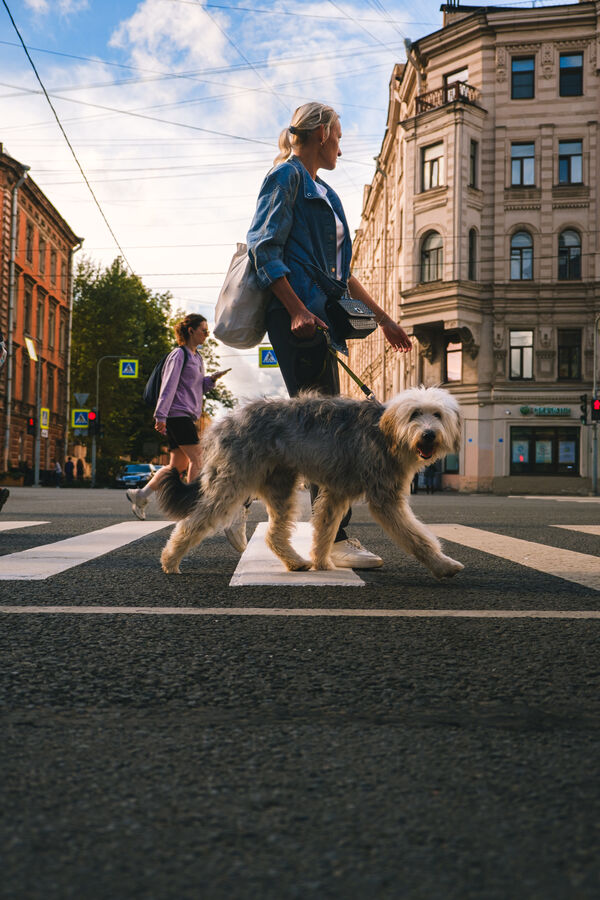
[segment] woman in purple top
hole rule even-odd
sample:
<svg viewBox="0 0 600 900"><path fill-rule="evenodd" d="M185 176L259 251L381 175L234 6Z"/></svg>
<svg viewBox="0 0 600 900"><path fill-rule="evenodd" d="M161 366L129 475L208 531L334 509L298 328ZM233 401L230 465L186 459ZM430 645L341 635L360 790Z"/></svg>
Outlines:
<svg viewBox="0 0 600 900"><path fill-rule="evenodd" d="M209 333L207 321L201 314L190 314L175 325L175 333L178 345L167 357L162 372L160 393L154 414L156 431L167 437L170 451L169 467L175 467L182 476L186 473L188 482L196 478L201 468L200 446L195 421L201 416L204 394L213 388L217 380L230 370L219 371L210 376L205 375L203 358L195 349L205 342ZM146 506L168 471L167 466L155 474L144 488L127 490L126 495L131 504L134 515L141 519L146 517Z"/></svg>

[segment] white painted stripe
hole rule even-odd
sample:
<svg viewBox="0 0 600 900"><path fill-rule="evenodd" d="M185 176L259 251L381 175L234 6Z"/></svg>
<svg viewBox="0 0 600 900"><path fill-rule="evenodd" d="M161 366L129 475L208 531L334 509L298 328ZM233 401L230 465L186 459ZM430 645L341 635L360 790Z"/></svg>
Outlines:
<svg viewBox="0 0 600 900"><path fill-rule="evenodd" d="M239 617L275 617L386 618L455 618L478 619L544 619L573 620L600 619L600 610L533 610L405 609L363 609L349 608L339 609L317 608L269 608L251 607L245 608L219 607L215 608L179 607L59 606L0 606L0 614L23 615L39 614L54 615L121 615L166 616Z"/></svg>
<svg viewBox="0 0 600 900"><path fill-rule="evenodd" d="M311 571L289 572L278 558L267 547L265 540L268 522L260 522L246 548L230 581L230 587L255 585L270 586L364 586L364 582L352 569L340 568L329 571ZM298 522L291 540L292 545L298 554L305 559L310 559L310 550L312 538L312 527L310 522Z"/></svg>
<svg viewBox="0 0 600 900"><path fill-rule="evenodd" d="M110 552L161 529L172 526L174 522L161 520L143 521L136 520L116 524L96 531L0 557L0 580L42 580Z"/></svg>
<svg viewBox="0 0 600 900"><path fill-rule="evenodd" d="M587 525L581 524L579 525L552 525L551 527L561 528L567 530L568 530L600 536L600 525Z"/></svg>
<svg viewBox="0 0 600 900"><path fill-rule="evenodd" d="M591 503L600 503L600 497L568 496L542 495L508 495L508 499L546 500L562 502Z"/></svg>
<svg viewBox="0 0 600 900"><path fill-rule="evenodd" d="M0 521L0 531L14 530L23 528L49 524L49 521L10 521Z"/></svg>
<svg viewBox="0 0 600 900"><path fill-rule="evenodd" d="M600 558L577 552L537 543L457 524L437 524L429 526L438 537L459 544L496 556L503 558L543 573L558 577L594 590L600 590Z"/></svg>

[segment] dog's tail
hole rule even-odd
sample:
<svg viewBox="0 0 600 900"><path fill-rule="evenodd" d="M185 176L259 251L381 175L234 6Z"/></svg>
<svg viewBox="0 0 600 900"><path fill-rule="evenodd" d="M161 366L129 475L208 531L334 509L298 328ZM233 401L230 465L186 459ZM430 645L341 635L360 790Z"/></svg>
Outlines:
<svg viewBox="0 0 600 900"><path fill-rule="evenodd" d="M183 483L176 468L172 467L156 491L159 504L164 513L171 518L178 520L185 518L192 510L201 492L200 481L194 481L189 484Z"/></svg>

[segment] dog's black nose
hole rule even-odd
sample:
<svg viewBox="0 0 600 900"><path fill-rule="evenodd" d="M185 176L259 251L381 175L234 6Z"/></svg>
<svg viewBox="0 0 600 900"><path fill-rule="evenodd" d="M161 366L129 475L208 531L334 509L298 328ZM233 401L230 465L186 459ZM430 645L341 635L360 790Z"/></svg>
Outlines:
<svg viewBox="0 0 600 900"><path fill-rule="evenodd" d="M436 438L436 432L430 429L428 429L422 433L421 437L421 441L425 443L433 443Z"/></svg>

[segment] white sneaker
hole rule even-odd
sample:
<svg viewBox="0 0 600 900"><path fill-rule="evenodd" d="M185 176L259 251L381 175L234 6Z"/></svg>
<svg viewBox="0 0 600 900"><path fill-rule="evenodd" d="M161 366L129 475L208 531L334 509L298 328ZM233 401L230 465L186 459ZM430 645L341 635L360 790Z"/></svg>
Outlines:
<svg viewBox="0 0 600 900"><path fill-rule="evenodd" d="M347 568L355 568L362 569L379 567L383 565L383 560L373 553L365 549L357 539L349 538L348 539L334 543L331 553L331 559L336 567Z"/></svg>
<svg viewBox="0 0 600 900"><path fill-rule="evenodd" d="M139 520L146 520L146 512L145 507L149 504L149 499L140 496L140 490L131 488L126 491L126 497L132 505L132 512Z"/></svg>
<svg viewBox="0 0 600 900"><path fill-rule="evenodd" d="M246 524L248 513L248 507L243 505L238 512L235 519L230 525L224 528L224 533L227 539L233 548L240 553L243 553L247 546Z"/></svg>

